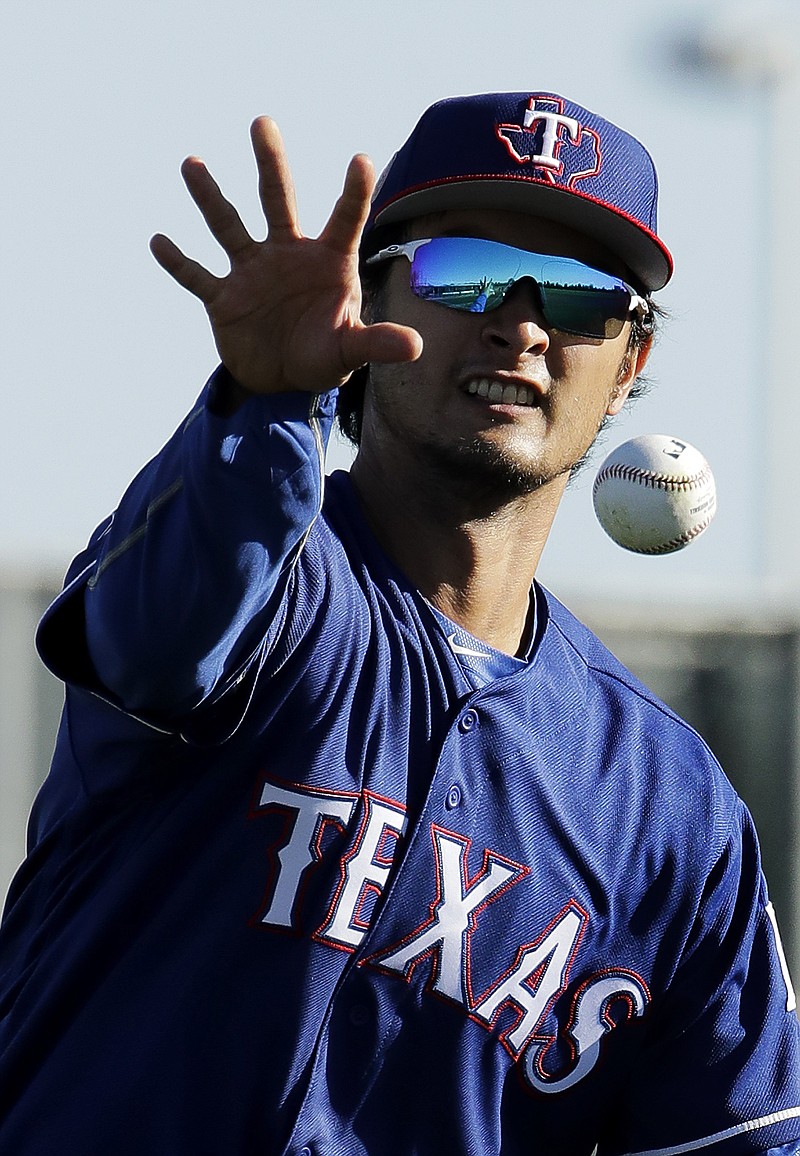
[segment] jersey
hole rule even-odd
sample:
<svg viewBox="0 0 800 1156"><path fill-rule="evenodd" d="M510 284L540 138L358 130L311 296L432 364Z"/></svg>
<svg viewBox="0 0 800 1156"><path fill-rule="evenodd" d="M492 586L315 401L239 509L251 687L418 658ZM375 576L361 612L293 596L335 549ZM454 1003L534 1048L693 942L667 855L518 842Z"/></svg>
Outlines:
<svg viewBox="0 0 800 1156"><path fill-rule="evenodd" d="M68 687L53 764L30 818L29 853L12 886L0 935L0 1152L1 1156L268 1153L587 1155L762 1152L800 1139L797 1018L749 814L700 738L638 682L549 592L535 586L536 627L527 661L508 662L448 627L382 550L364 518L347 473L322 473L332 396L254 398L229 418L215 413L213 380L188 420L138 478L77 561L38 632L41 654Z"/></svg>

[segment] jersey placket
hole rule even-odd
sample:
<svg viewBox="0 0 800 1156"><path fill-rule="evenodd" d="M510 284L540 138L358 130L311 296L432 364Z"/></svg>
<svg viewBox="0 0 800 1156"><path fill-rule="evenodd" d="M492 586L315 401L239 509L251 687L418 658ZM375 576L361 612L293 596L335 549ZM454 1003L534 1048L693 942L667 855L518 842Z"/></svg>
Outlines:
<svg viewBox="0 0 800 1156"><path fill-rule="evenodd" d="M329 1105L329 1082L336 1071L345 1072L349 1104L344 1114L349 1115L366 1095L381 1062L381 1054L401 1027L404 1004L413 1000L416 983L430 986L430 968L437 973L433 989L466 1007L467 998L462 940L454 944L452 932L416 926L425 914L435 922L431 900L438 894L440 903L464 906L463 893L452 896L455 860L465 857L470 839L459 832L471 828L487 772L486 758L481 741L480 693L466 700L444 738L424 807L386 876L369 927L357 928L359 905L347 904L352 932L360 935L332 995L313 1050L313 1061L308 1087L284 1152L291 1154L321 1152L335 1146L336 1138L329 1133L332 1121L342 1114L342 1104ZM407 945L407 965L390 943L396 927L402 935L413 928L424 942ZM343 923L334 906L319 935L323 939ZM441 946L433 948L434 961L416 968L417 959L427 954L438 937ZM363 877L363 890L374 888L379 879ZM508 882L506 877L493 879L489 887L497 889ZM373 837L369 846L381 846L381 839ZM346 1055L338 1054L341 1041L345 1041ZM378 860L377 869L382 877L385 863ZM387 985L377 977L376 971L387 977ZM449 872L447 885L442 878L442 871Z"/></svg>

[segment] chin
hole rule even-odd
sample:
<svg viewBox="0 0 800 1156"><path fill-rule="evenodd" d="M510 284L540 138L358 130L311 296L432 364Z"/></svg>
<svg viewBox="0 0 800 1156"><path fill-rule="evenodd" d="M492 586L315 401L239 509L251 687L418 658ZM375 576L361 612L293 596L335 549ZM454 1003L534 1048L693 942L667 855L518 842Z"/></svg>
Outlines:
<svg viewBox="0 0 800 1156"><path fill-rule="evenodd" d="M433 463L444 478L478 495L506 501L532 493L569 471L570 465L555 469L546 469L541 461L527 461L482 439L454 446L442 447L433 456Z"/></svg>

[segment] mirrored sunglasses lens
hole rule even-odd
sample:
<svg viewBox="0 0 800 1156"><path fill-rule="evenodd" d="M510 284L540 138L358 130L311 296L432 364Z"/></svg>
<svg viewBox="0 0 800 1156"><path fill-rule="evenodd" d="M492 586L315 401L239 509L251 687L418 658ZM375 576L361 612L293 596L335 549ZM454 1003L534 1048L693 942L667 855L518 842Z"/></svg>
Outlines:
<svg viewBox="0 0 800 1156"><path fill-rule="evenodd" d="M498 307L505 293L516 277L520 262L515 250L496 243L476 238L444 238L437 238L416 250L412 261L411 288L418 297L464 311L483 312Z"/></svg>
<svg viewBox="0 0 800 1156"><path fill-rule="evenodd" d="M628 314L629 296L624 290L604 290L560 287L552 285L540 286L542 309L548 323L555 328L569 333L596 338L614 338L620 334Z"/></svg>
<svg viewBox="0 0 800 1156"><path fill-rule="evenodd" d="M547 324L566 332L598 338L610 338L619 335L628 315L629 295L623 284L609 275L573 260L543 257L484 239L443 237L435 239L416 250L412 261L411 288L418 297L463 311L484 312L498 307L513 284L522 277L531 277L538 286L541 307Z"/></svg>
<svg viewBox="0 0 800 1156"><path fill-rule="evenodd" d="M543 311L549 324L566 332L598 338L612 338L619 335L629 314L630 296L624 285L615 278L576 261L548 261L542 267L538 284Z"/></svg>

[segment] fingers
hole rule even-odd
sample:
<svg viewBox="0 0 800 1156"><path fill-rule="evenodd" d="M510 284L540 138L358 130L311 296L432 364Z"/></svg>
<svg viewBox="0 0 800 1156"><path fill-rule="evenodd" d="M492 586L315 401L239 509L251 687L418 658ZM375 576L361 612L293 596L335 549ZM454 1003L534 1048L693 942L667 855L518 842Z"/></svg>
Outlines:
<svg viewBox="0 0 800 1156"><path fill-rule="evenodd" d="M199 157L189 157L182 164L181 173L189 193L200 211L211 233L229 256L234 256L238 251L253 243L235 208L223 195L219 187Z"/></svg>
<svg viewBox="0 0 800 1156"><path fill-rule="evenodd" d="M348 253L357 249L365 223L369 214L371 196L375 181L374 169L371 160L362 153L352 158L348 167L342 192L321 235L320 239L339 252Z"/></svg>
<svg viewBox="0 0 800 1156"><path fill-rule="evenodd" d="M158 263L177 283L208 305L216 293L219 283L219 279L194 260L187 258L179 248L168 238L161 234L157 234L150 240L150 250Z"/></svg>
<svg viewBox="0 0 800 1156"><path fill-rule="evenodd" d="M303 235L299 225L294 185L282 138L276 123L270 117L258 117L251 126L251 137L259 175L259 195L271 237L278 241L298 238ZM348 253L356 249L369 212L370 198L375 180L372 162L365 155L356 155L348 167L343 190L319 239L338 251Z"/></svg>
<svg viewBox="0 0 800 1156"><path fill-rule="evenodd" d="M297 238L302 235L299 228L294 186L283 143L277 124L270 117L258 117L251 126L251 139L258 170L259 194L262 207L271 237L278 241Z"/></svg>

